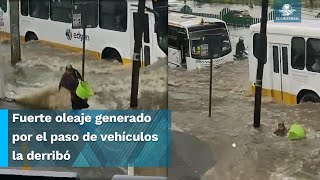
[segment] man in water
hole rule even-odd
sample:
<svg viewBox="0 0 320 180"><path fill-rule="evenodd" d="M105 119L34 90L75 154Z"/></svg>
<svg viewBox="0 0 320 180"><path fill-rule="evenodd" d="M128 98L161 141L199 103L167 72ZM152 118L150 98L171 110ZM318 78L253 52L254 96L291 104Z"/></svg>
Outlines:
<svg viewBox="0 0 320 180"><path fill-rule="evenodd" d="M248 53L245 52L246 49L244 44L244 40L241 38L239 38L239 40L236 46L236 52L235 57L238 59L242 59L246 57L244 56Z"/></svg>
<svg viewBox="0 0 320 180"><path fill-rule="evenodd" d="M278 124L278 129L273 133L278 136L283 137L287 135L288 131L287 127L284 125L284 122L282 122Z"/></svg>
<svg viewBox="0 0 320 180"><path fill-rule="evenodd" d="M85 100L77 96L76 92L77 86L78 88L79 81L83 81L83 79L79 72L70 65L69 64L66 68L66 70L61 79L59 85L59 90L63 87L68 90L70 91L71 95L72 109L82 109L90 107L88 106L90 105L86 102L89 100L85 99Z"/></svg>

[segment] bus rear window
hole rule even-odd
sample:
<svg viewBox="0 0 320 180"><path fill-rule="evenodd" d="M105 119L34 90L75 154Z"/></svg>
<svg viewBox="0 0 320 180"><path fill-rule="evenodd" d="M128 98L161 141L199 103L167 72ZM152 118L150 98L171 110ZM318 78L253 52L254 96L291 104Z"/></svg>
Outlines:
<svg viewBox="0 0 320 180"><path fill-rule="evenodd" d="M5 12L7 12L7 0L0 0L0 8Z"/></svg>
<svg viewBox="0 0 320 180"><path fill-rule="evenodd" d="M316 72L320 73L320 39L316 39L310 38L307 41L307 61L306 66L308 71L315 72Z"/></svg>
<svg viewBox="0 0 320 180"><path fill-rule="evenodd" d="M305 67L305 39L302 37L294 37L292 38L291 47L291 64L292 68L300 70L303 70Z"/></svg>

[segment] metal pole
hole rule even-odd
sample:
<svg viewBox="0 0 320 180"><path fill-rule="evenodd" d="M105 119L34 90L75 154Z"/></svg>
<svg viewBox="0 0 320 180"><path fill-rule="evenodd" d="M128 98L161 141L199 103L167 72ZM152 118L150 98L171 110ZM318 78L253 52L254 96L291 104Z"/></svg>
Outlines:
<svg viewBox="0 0 320 180"><path fill-rule="evenodd" d="M20 40L19 18L19 0L10 0L10 24L11 42L11 65L15 65L19 62L21 61L21 57Z"/></svg>
<svg viewBox="0 0 320 180"><path fill-rule="evenodd" d="M85 61L85 47L86 43L85 45L86 41L86 12L85 7L87 7L86 4L82 4L82 13L83 29L83 47L82 62L82 77L84 81L84 77Z"/></svg>
<svg viewBox="0 0 320 180"><path fill-rule="evenodd" d="M86 29L84 25L83 32L83 48L82 63L82 77L84 81L84 76L85 62L85 49L86 35Z"/></svg>
<svg viewBox="0 0 320 180"><path fill-rule="evenodd" d="M210 60L210 83L209 98L209 117L211 117L211 112L212 110L211 111L212 101L212 71L213 71L212 67L213 69L212 64L212 57Z"/></svg>
<svg viewBox="0 0 320 180"><path fill-rule="evenodd" d="M143 28L144 24L142 20L144 19L145 1L147 0L139 0L138 9L138 17L136 18L134 23L136 23L134 27L134 31L135 35L134 34L135 39L134 50L133 62L132 71L131 93L130 107L135 109L138 105L138 99L139 79L139 71L141 64L141 56L142 40Z"/></svg>
<svg viewBox="0 0 320 180"><path fill-rule="evenodd" d="M261 19L260 38L261 36L260 43L260 52L261 54L259 55L257 71L255 87L255 97L254 116L254 126L255 128L260 127L261 109L262 84L264 64L266 60L267 52L267 39L266 35L267 25L268 2L268 0L262 0L262 10Z"/></svg>

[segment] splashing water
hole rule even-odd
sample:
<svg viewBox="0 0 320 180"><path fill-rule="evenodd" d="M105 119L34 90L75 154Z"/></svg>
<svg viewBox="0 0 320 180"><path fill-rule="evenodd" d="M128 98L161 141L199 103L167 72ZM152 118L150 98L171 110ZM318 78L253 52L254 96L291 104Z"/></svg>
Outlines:
<svg viewBox="0 0 320 180"><path fill-rule="evenodd" d="M19 103L26 105L30 108L59 109L70 109L70 94L66 90L58 91L58 85L61 77L64 72L67 65L70 64L81 73L81 54L69 52L64 50L58 49L45 45L40 42L29 42L22 45L22 61L14 68L10 66L10 44L6 42L2 42L0 49L0 66L6 68L5 77L5 96L16 98ZM131 65L121 65L115 61L94 60L91 56L86 57L85 72L85 79L94 90L95 95L89 99L90 109L125 109L129 108L131 83ZM140 73L139 94L139 107L145 107L149 109L157 109L166 107L166 101L162 101L166 95L167 87L167 63L166 59L160 59L157 63L142 69Z"/></svg>

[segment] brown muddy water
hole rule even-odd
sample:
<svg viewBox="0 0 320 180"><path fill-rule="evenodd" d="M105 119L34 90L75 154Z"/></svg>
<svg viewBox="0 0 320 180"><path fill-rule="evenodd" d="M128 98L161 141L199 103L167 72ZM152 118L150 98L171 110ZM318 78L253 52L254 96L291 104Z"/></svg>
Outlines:
<svg viewBox="0 0 320 180"><path fill-rule="evenodd" d="M248 61L244 60L229 63L213 70L213 86L212 117L208 118L209 80L209 70L187 71L181 68L175 69L169 68L168 76L169 82L169 107L172 111L172 127L177 131L194 137L201 141L202 145L192 143L182 149L179 154L174 154L174 158L179 158L183 152L192 150L183 162L174 162L173 166L169 171L169 179L217 180L221 179L228 180L312 180L320 179L320 125L319 120L320 104L307 103L302 105L288 106L274 102L268 98L262 98L261 128L257 129L253 128L254 97L249 96L248 69ZM278 137L272 133L277 129L277 124L283 121L288 128L293 124L297 122L304 126L307 133L307 138L299 141L291 141L286 137ZM208 163L208 159L212 159L213 163ZM235 148L231 145L235 143Z"/></svg>
<svg viewBox="0 0 320 180"><path fill-rule="evenodd" d="M14 69L10 64L10 42L0 42L0 67L1 91L5 96L18 99L19 103L8 103L0 101L0 108L11 109L71 109L70 93L66 90L58 91L58 85L66 66L70 64L81 73L82 58L81 54L54 48L39 42L29 42L22 45L22 60ZM108 61L104 60L98 61L89 56L86 58L85 75L85 79L90 85L96 94L89 99L90 109L129 109L130 100L131 76L131 65L124 66L114 61ZM139 94L138 109L167 109L167 59L160 59L157 63L140 70ZM116 174L126 174L126 167L122 168L32 168L33 170L38 169L60 171L74 171L79 173L81 179L88 180L101 180L109 179Z"/></svg>
<svg viewBox="0 0 320 180"><path fill-rule="evenodd" d="M58 92L58 85L61 77L64 72L66 65L70 64L81 73L81 54L77 53L72 53L45 45L39 42L31 42L22 45L22 62L18 64L16 68L10 67L10 45L7 41L0 44L0 67L3 72L5 81L5 96L16 98L28 107L34 107L48 109L71 109L71 104L68 97L69 95L67 91ZM104 60L100 61L94 60L90 57L86 57L85 78L93 88L95 95L89 99L90 109L125 109L129 108L130 99L131 77L131 65L123 66L114 61L108 61ZM167 101L163 101L167 96L167 63L166 59L162 59L153 65L140 71L140 75L139 108L154 109L164 109L167 105Z"/></svg>
<svg viewBox="0 0 320 180"><path fill-rule="evenodd" d="M262 98L261 128L253 129L254 97L249 96L249 85L248 60L231 62L213 70L212 117L208 118L209 88L210 73L209 69L190 71L182 68L168 69L168 82L169 108L172 112L172 129L184 135L181 139L173 135L173 150L178 150L178 153L173 153L173 165L169 170L169 180L221 180L320 180L320 104L307 103L301 105L289 106L275 102L269 98ZM307 138L299 141L291 141L286 137L279 137L273 134L279 122L284 122L288 129L294 123L300 123L306 130ZM243 37L246 47L250 41L250 34L247 28L233 28L229 27L233 54L239 37Z"/></svg>

